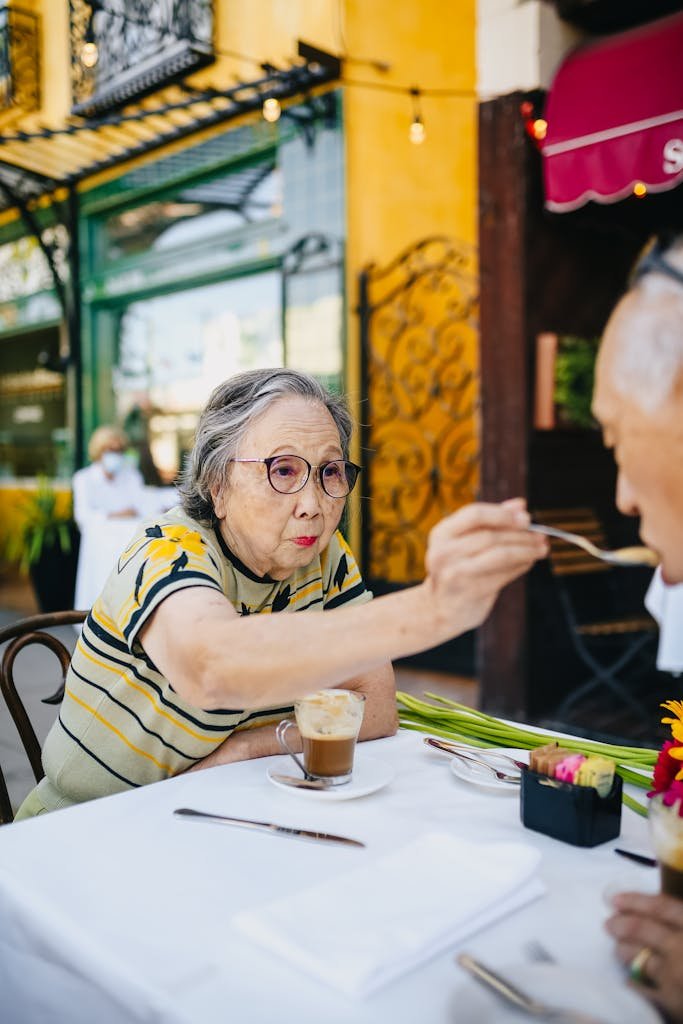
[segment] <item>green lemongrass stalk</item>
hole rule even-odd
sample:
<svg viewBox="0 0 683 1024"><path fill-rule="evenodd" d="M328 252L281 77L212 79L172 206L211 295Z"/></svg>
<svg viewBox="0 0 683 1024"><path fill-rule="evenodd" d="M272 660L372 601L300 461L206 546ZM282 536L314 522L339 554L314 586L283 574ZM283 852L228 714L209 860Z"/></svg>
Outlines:
<svg viewBox="0 0 683 1024"><path fill-rule="evenodd" d="M429 693L425 695L447 706L435 706L399 691L397 696L401 724L421 731L435 731L438 727L442 736L453 738L468 739L473 746L475 738L478 746L504 746L529 749L557 739L556 735L540 731L532 732L457 702ZM609 757L617 762L648 770L652 768L659 752L647 748L633 747L588 740L580 737L561 737L562 745L568 749Z"/></svg>
<svg viewBox="0 0 683 1024"><path fill-rule="evenodd" d="M572 736L568 738L562 737L562 745L570 749L580 749L606 756L610 756L614 759L648 767L654 766L659 752L650 748L634 747L607 743L603 741L592 741L585 738ZM461 714L464 713L472 718L480 720L483 726L488 722L494 722L498 725L502 725L504 729L513 729L517 735L531 738L534 746L538 746L538 737L546 737L551 740L556 739L555 735L539 732L529 732L512 724L504 723L483 712L443 697L428 692L424 695L447 705ZM423 707L427 708L432 707L423 702Z"/></svg>
<svg viewBox="0 0 683 1024"><path fill-rule="evenodd" d="M397 697L400 726L480 748L504 747L522 749L531 749L559 739L556 735L542 731L533 732L452 700L430 693L424 695L438 702L437 706L399 691ZM607 757L615 761L618 773L624 782L648 790L652 785L652 770L658 756L657 750L593 741L578 737L563 737L561 739L562 746L579 752ZM647 807L628 793L622 792L622 799L625 806L642 816L647 816Z"/></svg>
<svg viewBox="0 0 683 1024"><path fill-rule="evenodd" d="M616 768L624 782L646 789L651 789L653 784L653 779L652 772L648 775L644 775L639 772L630 770L634 767L632 764L628 766L621 764Z"/></svg>
<svg viewBox="0 0 683 1024"><path fill-rule="evenodd" d="M643 817L647 817L648 813L647 807L625 792L622 792L622 802L633 811Z"/></svg>
<svg viewBox="0 0 683 1024"><path fill-rule="evenodd" d="M425 723L419 722L414 722L406 719L402 719L401 724L402 727L410 730L422 732L428 731L432 735L482 749L491 749L491 744L479 740L468 735L458 734L452 730L444 729L437 727L431 727L425 730Z"/></svg>

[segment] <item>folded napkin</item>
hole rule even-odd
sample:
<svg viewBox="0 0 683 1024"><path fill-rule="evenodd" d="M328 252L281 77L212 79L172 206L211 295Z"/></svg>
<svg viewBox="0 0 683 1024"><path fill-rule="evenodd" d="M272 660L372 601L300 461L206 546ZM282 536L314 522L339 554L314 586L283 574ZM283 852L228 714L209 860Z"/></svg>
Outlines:
<svg viewBox="0 0 683 1024"><path fill-rule="evenodd" d="M447 834L429 833L367 865L293 893L259 909L240 912L232 920L242 932L296 966L348 995L365 996L380 986L544 893L544 886L534 878L541 855L531 846L509 843L481 844L468 842Z"/></svg>
<svg viewBox="0 0 683 1024"><path fill-rule="evenodd" d="M683 672L683 584L669 585L663 581L659 567L655 572L645 598L645 605L659 625L660 629L657 663L658 670L679 674Z"/></svg>

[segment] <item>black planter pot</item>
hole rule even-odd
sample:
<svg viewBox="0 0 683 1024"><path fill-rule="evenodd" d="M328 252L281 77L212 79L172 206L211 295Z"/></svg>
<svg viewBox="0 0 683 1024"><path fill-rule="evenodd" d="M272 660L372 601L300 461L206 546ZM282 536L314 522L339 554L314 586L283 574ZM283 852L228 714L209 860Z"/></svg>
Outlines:
<svg viewBox="0 0 683 1024"><path fill-rule="evenodd" d="M39 607L42 612L49 612L73 609L77 563L80 540L80 533L75 525L70 529L71 541L71 550L65 554L58 544L44 546L39 559L29 567L29 573L34 589Z"/></svg>

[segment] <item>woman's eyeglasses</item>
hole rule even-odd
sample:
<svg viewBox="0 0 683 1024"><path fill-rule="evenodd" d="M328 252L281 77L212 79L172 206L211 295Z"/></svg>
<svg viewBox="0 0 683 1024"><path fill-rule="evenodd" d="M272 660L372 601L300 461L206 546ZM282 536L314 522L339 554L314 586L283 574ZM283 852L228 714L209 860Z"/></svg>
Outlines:
<svg viewBox="0 0 683 1024"><path fill-rule="evenodd" d="M333 460L313 467L305 458L295 455L284 455L261 459L231 459L230 462L245 463L257 463L266 464L268 480L273 489L279 493L288 494L296 493L304 488L313 469L317 470L322 489L330 497L343 498L352 491L362 467L345 460Z"/></svg>

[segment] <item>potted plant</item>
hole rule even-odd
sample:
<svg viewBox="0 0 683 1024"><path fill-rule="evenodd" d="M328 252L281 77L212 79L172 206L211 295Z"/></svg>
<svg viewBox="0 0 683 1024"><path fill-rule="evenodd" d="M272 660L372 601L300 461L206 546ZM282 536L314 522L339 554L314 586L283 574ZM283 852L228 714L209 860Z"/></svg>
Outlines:
<svg viewBox="0 0 683 1024"><path fill-rule="evenodd" d="M18 564L21 571L30 575L40 609L44 612L73 609L76 572L80 537L72 512L71 500L65 503L46 479L40 478L35 492L26 498L21 507L22 519L21 526L8 542L7 557Z"/></svg>

